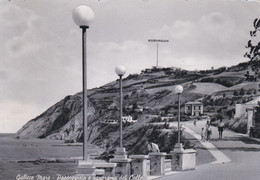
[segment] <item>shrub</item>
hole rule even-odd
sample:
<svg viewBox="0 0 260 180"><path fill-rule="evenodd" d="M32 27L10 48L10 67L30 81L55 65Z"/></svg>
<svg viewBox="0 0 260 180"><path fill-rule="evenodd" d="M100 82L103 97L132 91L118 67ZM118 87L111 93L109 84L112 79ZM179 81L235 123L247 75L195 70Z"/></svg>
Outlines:
<svg viewBox="0 0 260 180"><path fill-rule="evenodd" d="M239 94L243 96L244 94L245 96L245 90L242 88L241 87Z"/></svg>
<svg viewBox="0 0 260 180"><path fill-rule="evenodd" d="M211 77L208 77L201 79L200 82L214 82L214 78Z"/></svg>
<svg viewBox="0 0 260 180"><path fill-rule="evenodd" d="M238 96L240 94L235 90L233 93L234 96Z"/></svg>

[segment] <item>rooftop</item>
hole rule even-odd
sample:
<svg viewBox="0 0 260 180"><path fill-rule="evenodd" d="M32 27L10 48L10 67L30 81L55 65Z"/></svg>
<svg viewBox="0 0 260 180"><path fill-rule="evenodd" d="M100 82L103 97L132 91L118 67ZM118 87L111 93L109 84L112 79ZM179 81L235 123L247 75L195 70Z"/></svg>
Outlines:
<svg viewBox="0 0 260 180"><path fill-rule="evenodd" d="M195 101L193 102L188 102L184 104L186 105L202 105L202 103L200 102Z"/></svg>

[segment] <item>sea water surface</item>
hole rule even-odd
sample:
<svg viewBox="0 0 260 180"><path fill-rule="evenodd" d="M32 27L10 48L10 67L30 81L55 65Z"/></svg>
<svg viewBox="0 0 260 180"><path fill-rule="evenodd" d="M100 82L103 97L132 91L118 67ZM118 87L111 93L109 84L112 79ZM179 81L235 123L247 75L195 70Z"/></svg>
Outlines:
<svg viewBox="0 0 260 180"><path fill-rule="evenodd" d="M14 139L15 134L0 134L0 179L7 180L26 178L34 177L34 180L41 176L52 179L57 179L59 174L65 176L71 176L75 175L76 169L78 164L74 162L70 161L55 162L39 161L42 159L81 159L82 155L82 144L65 144L63 141L59 140L33 139ZM101 150L93 146L91 146L90 152L95 153Z"/></svg>

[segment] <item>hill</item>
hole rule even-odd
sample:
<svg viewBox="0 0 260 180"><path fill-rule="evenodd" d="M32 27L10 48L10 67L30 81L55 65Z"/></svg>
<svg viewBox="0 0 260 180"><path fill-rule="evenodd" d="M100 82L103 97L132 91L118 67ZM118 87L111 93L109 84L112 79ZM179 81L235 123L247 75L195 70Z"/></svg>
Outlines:
<svg viewBox="0 0 260 180"><path fill-rule="evenodd" d="M192 101L200 99L204 104L206 112L213 113L222 113L224 117L228 117L231 110L233 110L235 102L240 101L247 101L251 98L259 96L258 87L259 80L252 82L245 76L251 68L250 61L236 66L220 68L215 70L199 71L191 71L175 68L155 68L143 70L140 74L131 74L127 77L123 79L123 112L124 116L131 116L138 122L134 124L128 123L124 125L124 142L127 146L134 141L137 143L130 151L142 145L144 139L150 138L153 134L153 130L149 130L150 134L145 131L154 127L147 126L148 123L160 120L158 116L166 116L172 113L176 118L177 112L177 96L174 91L176 85L180 84L184 87L184 91L181 96L182 108L185 102ZM37 138L62 139L68 142L81 142L83 137L82 118L82 92L73 95L69 95L48 109L40 115L26 123L16 134L16 138ZM103 147L115 146L118 142L118 126L104 122L107 120L118 120L119 115L118 108L118 81L114 81L100 87L88 90L88 111L89 141L94 144ZM246 93L243 95L234 95L235 91L241 91L242 88ZM132 136L138 132L143 132L142 136ZM181 120L186 120L184 115ZM166 132L162 129L160 133Z"/></svg>

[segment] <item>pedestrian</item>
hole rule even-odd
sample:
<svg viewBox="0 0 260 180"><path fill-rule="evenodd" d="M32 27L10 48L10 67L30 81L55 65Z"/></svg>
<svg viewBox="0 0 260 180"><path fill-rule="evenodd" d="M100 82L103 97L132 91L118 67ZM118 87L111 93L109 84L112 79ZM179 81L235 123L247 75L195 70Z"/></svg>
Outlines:
<svg viewBox="0 0 260 180"><path fill-rule="evenodd" d="M148 153L156 152L160 152L159 147L156 143L153 143L153 142L149 140L148 143L147 147L148 151Z"/></svg>
<svg viewBox="0 0 260 180"><path fill-rule="evenodd" d="M212 130L210 124L207 128L207 141L210 141L211 140Z"/></svg>
<svg viewBox="0 0 260 180"><path fill-rule="evenodd" d="M205 136L206 138L206 132L204 128L202 126L201 133L201 139L204 143L206 140Z"/></svg>
<svg viewBox="0 0 260 180"><path fill-rule="evenodd" d="M222 137L225 125L222 119L220 119L220 123L219 121L218 125L219 139L222 139Z"/></svg>
<svg viewBox="0 0 260 180"><path fill-rule="evenodd" d="M196 118L193 123L194 125L195 127L196 125Z"/></svg>
<svg viewBox="0 0 260 180"><path fill-rule="evenodd" d="M185 128L183 124L180 124L180 136L183 137L185 136Z"/></svg>
<svg viewBox="0 0 260 180"><path fill-rule="evenodd" d="M212 133L212 130L210 126L210 122L208 121L207 120L206 127L206 140L209 141L210 141Z"/></svg>

